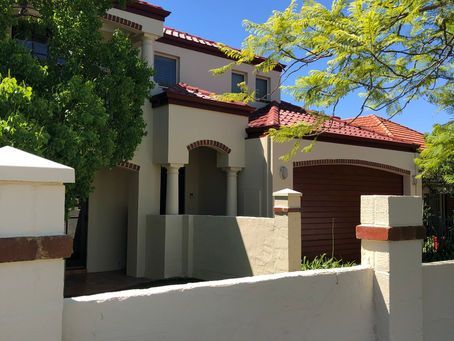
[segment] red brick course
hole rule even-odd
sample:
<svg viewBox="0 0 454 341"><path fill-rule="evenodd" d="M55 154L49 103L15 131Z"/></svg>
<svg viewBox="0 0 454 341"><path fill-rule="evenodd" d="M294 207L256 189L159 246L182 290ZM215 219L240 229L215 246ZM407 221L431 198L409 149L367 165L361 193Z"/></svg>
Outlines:
<svg viewBox="0 0 454 341"><path fill-rule="evenodd" d="M231 151L231 149L225 145L217 141L211 140L200 140L195 142L188 145L187 147L188 151L201 147L209 147L218 151L221 152L229 154Z"/></svg>
<svg viewBox="0 0 454 341"><path fill-rule="evenodd" d="M295 167L322 166L329 165L353 165L362 166L381 169L391 172L403 175L411 175L410 171L396 167L388 165L367 161L351 159L322 159L320 160L316 160L298 161L293 163L294 168Z"/></svg>

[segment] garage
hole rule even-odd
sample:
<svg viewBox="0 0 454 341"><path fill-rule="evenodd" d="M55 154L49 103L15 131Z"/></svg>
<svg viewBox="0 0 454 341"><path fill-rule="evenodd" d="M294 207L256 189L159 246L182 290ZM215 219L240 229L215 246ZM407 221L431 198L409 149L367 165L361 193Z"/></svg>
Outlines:
<svg viewBox="0 0 454 341"><path fill-rule="evenodd" d="M348 165L324 165L320 166L294 167L294 189L303 193L301 206L302 250L302 256L306 256L311 259L324 253L329 256L334 255L336 258L359 263L360 259L360 241L355 238L355 228L360 222L360 195L403 195L403 179L402 175L397 174L378 169Z"/></svg>

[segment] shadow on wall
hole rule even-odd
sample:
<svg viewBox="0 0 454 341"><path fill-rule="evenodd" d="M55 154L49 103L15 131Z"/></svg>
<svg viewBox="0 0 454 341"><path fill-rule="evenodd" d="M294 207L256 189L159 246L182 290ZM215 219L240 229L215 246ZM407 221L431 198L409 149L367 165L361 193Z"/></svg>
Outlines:
<svg viewBox="0 0 454 341"><path fill-rule="evenodd" d="M281 226L276 224L276 220L272 218L197 216L182 215L178 216L148 216L147 235L147 248L146 277L157 279L177 277L189 277L210 280L240 277L288 271L289 267L288 254L288 238L287 219Z"/></svg>

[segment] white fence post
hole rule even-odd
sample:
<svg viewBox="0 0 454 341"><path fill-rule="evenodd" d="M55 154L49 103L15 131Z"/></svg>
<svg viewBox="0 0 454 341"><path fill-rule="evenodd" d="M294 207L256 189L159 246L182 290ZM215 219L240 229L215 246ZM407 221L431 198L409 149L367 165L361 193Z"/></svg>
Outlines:
<svg viewBox="0 0 454 341"><path fill-rule="evenodd" d="M10 147L2 147L0 151L0 340L11 341L61 341L62 335L63 292L64 280L64 258L72 254L72 239L65 235L64 218L65 183L74 182L74 170L70 168Z"/></svg>
<svg viewBox="0 0 454 341"><path fill-rule="evenodd" d="M421 197L396 196L361 196L361 225L357 226L356 231L357 238L362 240L362 265L370 265L374 270L374 297L376 332L379 341L423 341L422 275L422 240L425 235L425 230L422 224L422 201Z"/></svg>
<svg viewBox="0 0 454 341"><path fill-rule="evenodd" d="M301 201L302 193L289 189L285 189L273 193L274 201L274 212L276 220L285 219L282 223L288 225L288 257L289 267L288 271L297 271L301 270Z"/></svg>

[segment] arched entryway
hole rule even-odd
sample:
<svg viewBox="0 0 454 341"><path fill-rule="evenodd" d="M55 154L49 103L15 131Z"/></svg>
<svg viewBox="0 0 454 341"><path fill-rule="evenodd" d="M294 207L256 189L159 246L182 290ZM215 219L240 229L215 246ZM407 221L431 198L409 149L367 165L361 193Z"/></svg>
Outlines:
<svg viewBox="0 0 454 341"><path fill-rule="evenodd" d="M360 262L360 241L356 239L355 228L360 222L360 195L403 195L403 178L404 174L397 169L392 169L381 167L377 164L369 165L354 162L334 164L326 163L319 164L309 162L305 164L295 164L293 181L294 189L303 193L301 206L302 210L301 216L302 230L302 256L313 258L324 253L349 261Z"/></svg>
<svg viewBox="0 0 454 341"><path fill-rule="evenodd" d="M185 167L185 213L195 215L226 215L226 173L223 169L218 167L218 163L219 151L209 147L200 147L189 150L189 162Z"/></svg>

